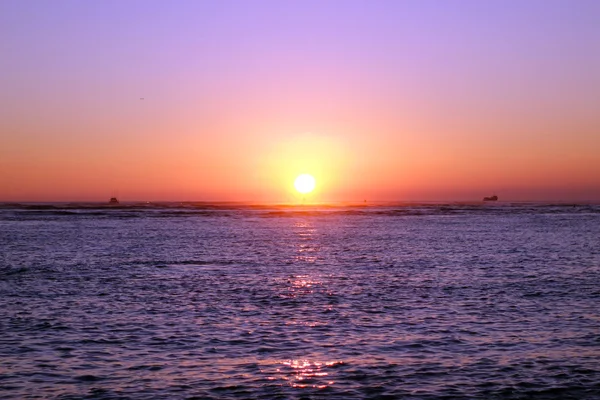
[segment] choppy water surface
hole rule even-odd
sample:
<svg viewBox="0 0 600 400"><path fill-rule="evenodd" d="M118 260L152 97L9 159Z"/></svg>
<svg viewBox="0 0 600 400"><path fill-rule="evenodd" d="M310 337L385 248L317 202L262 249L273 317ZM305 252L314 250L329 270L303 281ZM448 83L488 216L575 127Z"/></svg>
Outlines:
<svg viewBox="0 0 600 400"><path fill-rule="evenodd" d="M414 205L316 208L189 204L106 207L90 205L4 205L0 209L0 398L132 398L378 398L435 399L439 398L600 399L600 206L522 204Z"/></svg>

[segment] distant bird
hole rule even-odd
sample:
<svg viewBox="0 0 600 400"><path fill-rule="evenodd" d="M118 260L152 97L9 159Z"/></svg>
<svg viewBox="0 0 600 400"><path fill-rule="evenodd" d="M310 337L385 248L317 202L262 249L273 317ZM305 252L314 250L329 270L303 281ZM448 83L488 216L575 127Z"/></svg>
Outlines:
<svg viewBox="0 0 600 400"><path fill-rule="evenodd" d="M144 100L143 96L141 99L140 97L140 100Z"/></svg>

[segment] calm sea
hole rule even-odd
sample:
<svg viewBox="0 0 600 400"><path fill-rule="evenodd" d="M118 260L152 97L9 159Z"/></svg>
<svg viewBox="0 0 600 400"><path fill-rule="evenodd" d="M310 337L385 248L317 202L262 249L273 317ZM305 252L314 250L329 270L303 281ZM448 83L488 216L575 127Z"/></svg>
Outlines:
<svg viewBox="0 0 600 400"><path fill-rule="evenodd" d="M363 399L600 399L600 206L552 204L413 204L319 207L275 207L216 204L175 203L108 206L89 204L0 204L0 398L115 399Z"/></svg>

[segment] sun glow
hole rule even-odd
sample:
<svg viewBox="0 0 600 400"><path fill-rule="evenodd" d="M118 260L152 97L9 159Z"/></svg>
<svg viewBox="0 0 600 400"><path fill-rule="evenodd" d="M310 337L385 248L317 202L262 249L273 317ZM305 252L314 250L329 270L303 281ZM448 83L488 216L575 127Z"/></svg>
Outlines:
<svg viewBox="0 0 600 400"><path fill-rule="evenodd" d="M321 204L330 201L330 196L338 191L345 181L345 175L340 172L346 170L345 142L338 141L334 134L324 134L318 135L309 133L297 134L290 132L280 141L271 143L265 150L265 155L260 164L260 170L261 180L267 183L277 202L284 204ZM308 178L301 177L308 174Z"/></svg>
<svg viewBox="0 0 600 400"><path fill-rule="evenodd" d="M314 189L316 184L315 178L309 174L301 174L294 180L294 185L297 191L303 194L311 193Z"/></svg>

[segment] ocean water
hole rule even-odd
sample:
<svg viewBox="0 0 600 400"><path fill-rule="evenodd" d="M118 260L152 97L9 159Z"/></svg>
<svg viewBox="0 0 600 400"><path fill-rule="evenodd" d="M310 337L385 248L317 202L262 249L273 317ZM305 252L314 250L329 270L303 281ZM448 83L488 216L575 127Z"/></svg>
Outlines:
<svg viewBox="0 0 600 400"><path fill-rule="evenodd" d="M600 205L533 204L415 204L315 207L278 207L219 204L131 204L114 207L90 204L0 204L0 398L113 399L353 399L600 399Z"/></svg>

